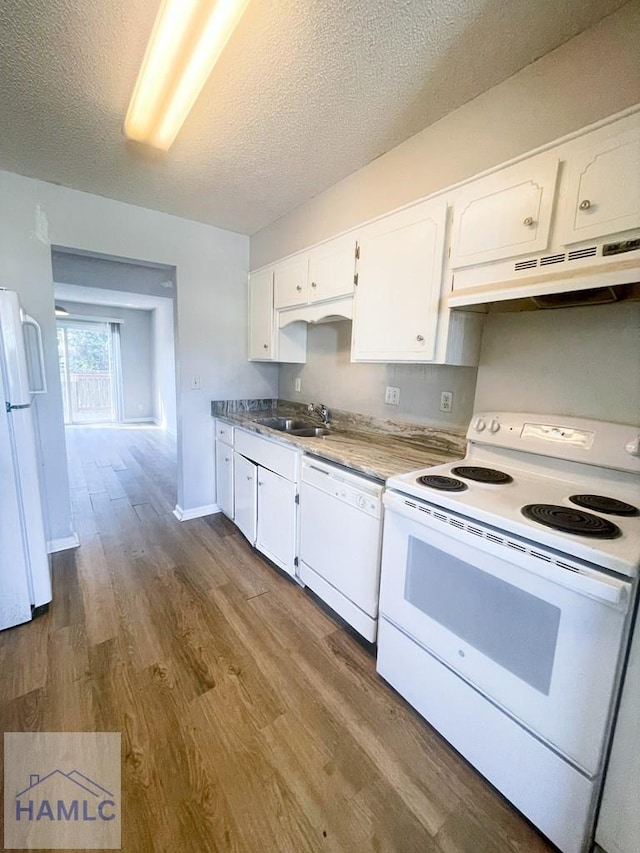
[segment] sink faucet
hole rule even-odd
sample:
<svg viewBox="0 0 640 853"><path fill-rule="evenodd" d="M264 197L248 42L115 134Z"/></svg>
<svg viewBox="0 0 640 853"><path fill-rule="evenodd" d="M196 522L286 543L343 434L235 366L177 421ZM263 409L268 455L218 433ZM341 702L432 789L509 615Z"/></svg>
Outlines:
<svg viewBox="0 0 640 853"><path fill-rule="evenodd" d="M324 425L327 426L329 425L330 417L330 413L327 406L325 404L321 404L309 403L307 408L310 413L314 413L319 415Z"/></svg>

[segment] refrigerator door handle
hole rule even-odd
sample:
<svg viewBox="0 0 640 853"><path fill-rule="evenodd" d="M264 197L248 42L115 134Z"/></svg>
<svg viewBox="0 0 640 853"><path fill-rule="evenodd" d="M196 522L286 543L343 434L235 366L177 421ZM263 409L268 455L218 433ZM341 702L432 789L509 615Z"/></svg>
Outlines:
<svg viewBox="0 0 640 853"><path fill-rule="evenodd" d="M32 317L24 312L22 312L22 324L32 326L35 330L38 349L38 364L40 380L40 388L30 388L31 394L43 394L47 393L47 386L45 368L44 352L42 331L39 323Z"/></svg>

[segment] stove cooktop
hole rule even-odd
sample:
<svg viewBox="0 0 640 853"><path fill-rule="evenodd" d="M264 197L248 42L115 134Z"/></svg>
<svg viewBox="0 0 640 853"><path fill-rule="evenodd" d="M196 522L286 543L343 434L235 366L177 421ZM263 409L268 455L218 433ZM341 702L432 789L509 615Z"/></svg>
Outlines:
<svg viewBox="0 0 640 853"><path fill-rule="evenodd" d="M527 470L492 466L508 475L509 479L501 483L474 481L456 475L465 467L479 464L475 456L456 463L450 463L391 478L387 482L387 488L458 513L468 518L514 534L626 576L636 576L640 565L640 516L633 501L640 502L640 483L618 482L614 475L612 483L606 472L596 478L569 480L565 477L547 476ZM574 499L588 495L588 509L577 506ZM454 491L450 487L443 491L441 483L461 483ZM613 514L619 503L625 513Z"/></svg>
<svg viewBox="0 0 640 853"><path fill-rule="evenodd" d="M637 576L640 566L640 462L634 450L638 432L632 427L571 418L502 413L474 416L468 432L468 451L464 459L389 478L387 488L460 514L470 520L485 524L625 576Z"/></svg>

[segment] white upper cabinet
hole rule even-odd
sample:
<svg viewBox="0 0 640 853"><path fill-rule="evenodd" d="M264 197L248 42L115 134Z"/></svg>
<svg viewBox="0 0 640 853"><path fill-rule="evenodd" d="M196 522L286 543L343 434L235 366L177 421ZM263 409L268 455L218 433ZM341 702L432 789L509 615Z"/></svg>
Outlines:
<svg viewBox="0 0 640 853"><path fill-rule="evenodd" d="M570 156L566 198L566 227L563 235L565 245L604 237L640 227L640 127L617 134L592 144Z"/></svg>
<svg viewBox="0 0 640 853"><path fill-rule="evenodd" d="M555 154L543 154L520 162L467 184L455 192L450 264L453 269L481 264L544 250L548 244L558 172L559 160Z"/></svg>
<svg viewBox="0 0 640 853"><path fill-rule="evenodd" d="M354 290L355 257L356 241L355 236L347 235L324 243L279 263L274 266L274 305L276 310L291 308L312 303L335 299L350 295Z"/></svg>
<svg viewBox="0 0 640 853"><path fill-rule="evenodd" d="M360 255L358 263L352 342L352 361L432 361L435 355L442 281L444 241L447 211L446 201L436 200L418 205L372 223L360 232Z"/></svg>
<svg viewBox="0 0 640 853"><path fill-rule="evenodd" d="M249 279L249 360L275 360L275 345L273 303L273 292L272 288L273 278L272 269L267 269L250 274Z"/></svg>
<svg viewBox="0 0 640 853"><path fill-rule="evenodd" d="M305 324L297 323L286 329L277 328L273 299L273 290L274 270L270 268L251 273L249 277L249 360L297 363L304 363L306 359L306 344L307 330Z"/></svg>
<svg viewBox="0 0 640 853"><path fill-rule="evenodd" d="M314 248L309 253L308 276L308 300L312 302L338 298L352 294L354 290L354 279L356 259L356 240L354 236L337 238Z"/></svg>
<svg viewBox="0 0 640 853"><path fill-rule="evenodd" d="M294 257L276 264L274 268L274 305L276 310L288 307L307 303L308 259L308 255L303 255Z"/></svg>

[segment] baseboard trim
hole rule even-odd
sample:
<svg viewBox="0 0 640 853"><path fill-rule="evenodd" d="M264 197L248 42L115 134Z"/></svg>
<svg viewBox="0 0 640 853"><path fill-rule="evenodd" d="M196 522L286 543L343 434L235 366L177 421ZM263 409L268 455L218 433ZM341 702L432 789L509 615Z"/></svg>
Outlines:
<svg viewBox="0 0 640 853"><path fill-rule="evenodd" d="M185 521L221 512L220 507L216 504L211 504L189 509L183 509L178 505L174 508L173 513L176 518L180 521Z"/></svg>
<svg viewBox="0 0 640 853"><path fill-rule="evenodd" d="M157 423L157 420L153 417L141 417L137 418L123 418L120 422L124 424L145 423Z"/></svg>
<svg viewBox="0 0 640 853"><path fill-rule="evenodd" d="M53 539L47 541L47 552L49 554L71 549L78 548L80 544L79 538L75 532L71 536L63 538Z"/></svg>

